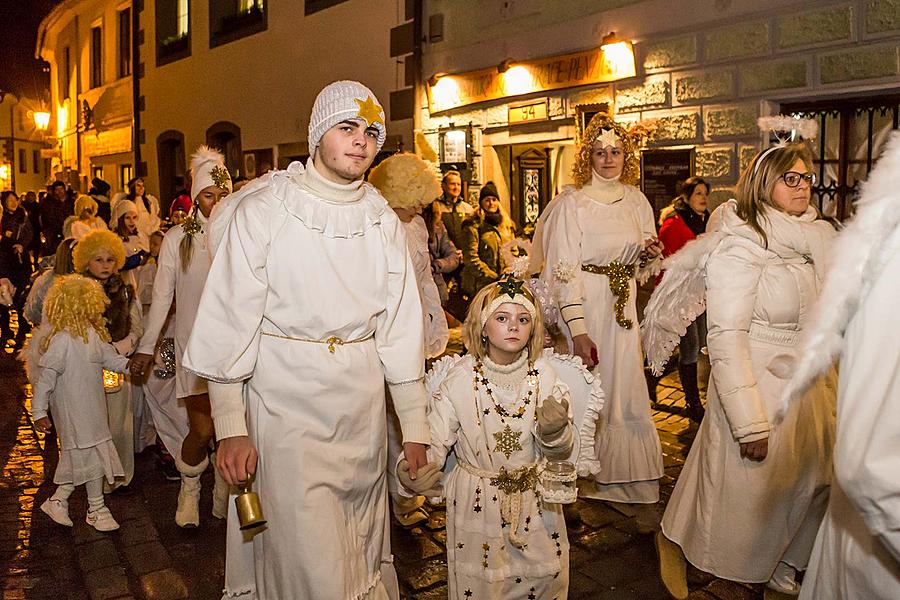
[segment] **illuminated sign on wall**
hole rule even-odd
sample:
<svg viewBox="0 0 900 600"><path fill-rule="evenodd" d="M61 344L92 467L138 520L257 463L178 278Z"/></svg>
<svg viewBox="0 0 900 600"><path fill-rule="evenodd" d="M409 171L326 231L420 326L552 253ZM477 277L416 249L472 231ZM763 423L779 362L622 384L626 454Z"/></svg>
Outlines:
<svg viewBox="0 0 900 600"><path fill-rule="evenodd" d="M432 114L481 102L538 92L613 81L634 76L636 72L633 45L629 42L619 42L602 48L518 63L502 71L495 67L459 74L432 78L427 87L429 109Z"/></svg>

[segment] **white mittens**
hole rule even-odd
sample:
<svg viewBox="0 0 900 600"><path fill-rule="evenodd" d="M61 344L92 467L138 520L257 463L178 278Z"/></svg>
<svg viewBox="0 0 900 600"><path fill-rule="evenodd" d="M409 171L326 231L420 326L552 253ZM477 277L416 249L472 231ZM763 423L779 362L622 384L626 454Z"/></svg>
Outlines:
<svg viewBox="0 0 900 600"><path fill-rule="evenodd" d="M398 465L397 470L397 475L403 487L416 494L428 497L434 497L443 495L443 490L440 484L443 473L439 466L435 463L427 463L419 469L415 480L410 478L409 465L406 459L402 459Z"/></svg>
<svg viewBox="0 0 900 600"><path fill-rule="evenodd" d="M568 409L569 407L567 399L558 400L552 395L546 398L542 404L537 409L538 428L541 439L545 442L554 440L566 426L569 422L568 415Z"/></svg>

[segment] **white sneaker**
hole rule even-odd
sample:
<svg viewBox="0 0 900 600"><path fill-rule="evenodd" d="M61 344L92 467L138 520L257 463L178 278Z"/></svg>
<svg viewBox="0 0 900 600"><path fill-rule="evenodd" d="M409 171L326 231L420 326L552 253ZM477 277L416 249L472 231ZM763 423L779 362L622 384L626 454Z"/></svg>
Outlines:
<svg viewBox="0 0 900 600"><path fill-rule="evenodd" d="M796 580L796 576L797 572L795 568L780 560L772 576L766 585L767 589L787 596L798 596L800 592L800 585Z"/></svg>
<svg viewBox="0 0 900 600"><path fill-rule="evenodd" d="M95 511L88 511L86 518L86 522L97 530L103 532L115 531L115 530L119 529L119 525L115 520L107 507L105 506Z"/></svg>
<svg viewBox="0 0 900 600"><path fill-rule="evenodd" d="M73 522L69 516L67 500L49 498L40 506L41 510L57 523L64 526L73 527Z"/></svg>
<svg viewBox="0 0 900 600"><path fill-rule="evenodd" d="M214 469L215 475L215 483L213 493L212 512L212 516L218 519L226 519L228 511L229 487L227 483L221 476L218 469Z"/></svg>
<svg viewBox="0 0 900 600"><path fill-rule="evenodd" d="M200 489L201 491L200 477L190 477L182 475L181 487L179 492L175 520L178 526L184 528L191 528L198 527L200 523L199 511Z"/></svg>

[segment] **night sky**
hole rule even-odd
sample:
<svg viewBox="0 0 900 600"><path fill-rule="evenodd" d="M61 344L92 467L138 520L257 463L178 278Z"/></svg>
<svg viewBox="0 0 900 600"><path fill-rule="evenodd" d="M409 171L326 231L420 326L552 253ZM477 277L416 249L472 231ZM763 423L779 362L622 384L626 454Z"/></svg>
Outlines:
<svg viewBox="0 0 900 600"><path fill-rule="evenodd" d="M42 72L42 63L34 59L37 31L40 22L60 0L0 0L0 90L39 99L43 98L49 100L49 75Z"/></svg>

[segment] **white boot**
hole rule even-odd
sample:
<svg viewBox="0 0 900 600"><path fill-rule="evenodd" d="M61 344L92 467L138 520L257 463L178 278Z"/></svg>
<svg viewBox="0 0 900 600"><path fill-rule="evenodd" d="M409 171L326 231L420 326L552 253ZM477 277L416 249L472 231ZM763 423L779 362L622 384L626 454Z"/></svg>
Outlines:
<svg viewBox="0 0 900 600"><path fill-rule="evenodd" d="M214 467L215 483L213 492L212 517L219 519L226 519L228 510L229 488L228 484L221 475L215 460L215 454L212 454L210 459Z"/></svg>
<svg viewBox="0 0 900 600"><path fill-rule="evenodd" d="M200 522L199 513L199 505L201 486L200 478L209 463L207 457L198 465L188 465L176 456L176 465L181 475L181 487L179 493L175 519L177 525L184 528L193 527L198 527Z"/></svg>

